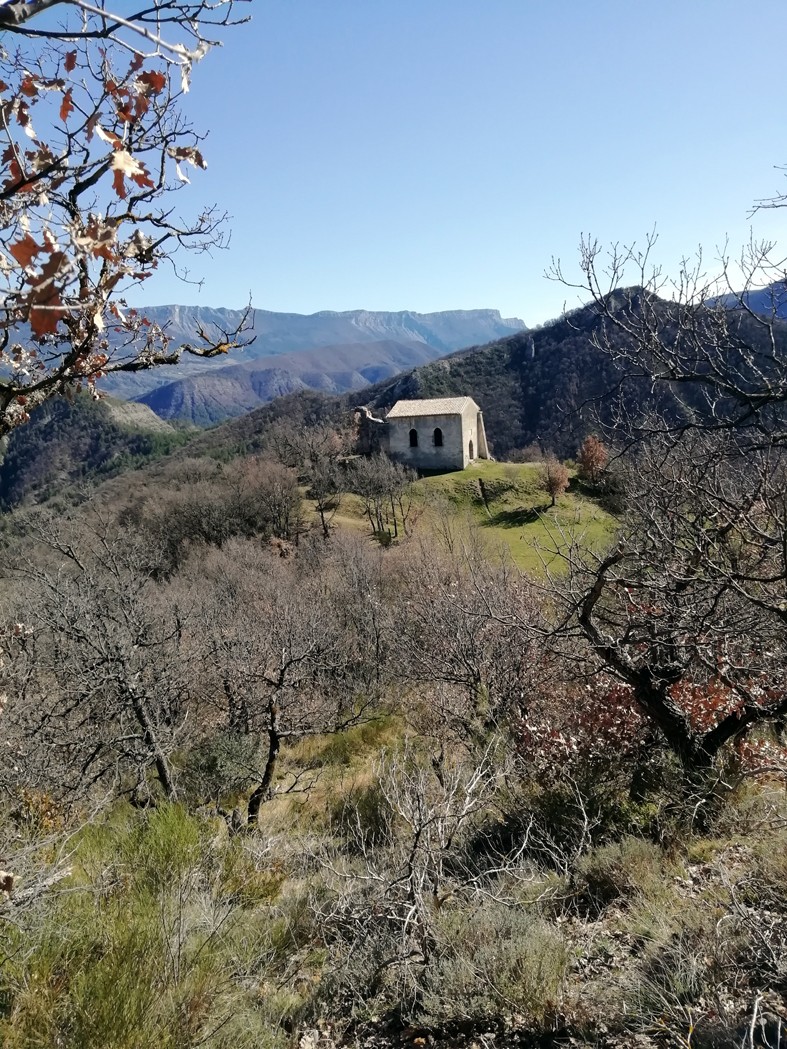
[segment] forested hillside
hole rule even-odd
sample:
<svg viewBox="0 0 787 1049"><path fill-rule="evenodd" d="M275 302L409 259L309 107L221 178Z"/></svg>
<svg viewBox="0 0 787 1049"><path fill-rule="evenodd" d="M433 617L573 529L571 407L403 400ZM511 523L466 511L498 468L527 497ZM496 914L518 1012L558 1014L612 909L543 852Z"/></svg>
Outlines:
<svg viewBox="0 0 787 1049"><path fill-rule="evenodd" d="M685 399L697 406L703 399L702 385L654 385L645 353L638 366L630 359L640 352L634 332L612 327L596 306L589 306L536 329L485 346L458 352L401 376L392 383L379 384L363 394L374 407L383 410L400 398L472 395L484 412L487 434L493 454L504 457L537 443L564 456L572 455L585 433L601 426L624 429L649 413L676 422L686 417ZM756 319L741 310L722 311L724 327L729 327L729 353L734 367L736 355L752 345L767 359L771 333L781 348L787 345L787 322L775 319L771 328L759 325ZM649 306L670 338L678 338L668 304L649 294ZM701 305L696 323L709 323L715 310ZM642 307L633 289L633 308L638 315Z"/></svg>
<svg viewBox="0 0 787 1049"><path fill-rule="evenodd" d="M145 462L166 455L186 442L188 436L175 430L143 405L111 399L96 401L85 393L68 400L60 399L49 401L38 409L27 426L15 431L0 444L0 507L6 509L31 499L39 501L68 493L82 482L95 483Z"/></svg>

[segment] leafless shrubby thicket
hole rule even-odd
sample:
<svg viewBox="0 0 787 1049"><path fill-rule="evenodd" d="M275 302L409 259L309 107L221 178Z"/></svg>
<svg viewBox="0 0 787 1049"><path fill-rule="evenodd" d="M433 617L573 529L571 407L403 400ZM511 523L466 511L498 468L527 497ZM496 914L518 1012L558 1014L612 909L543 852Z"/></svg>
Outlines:
<svg viewBox="0 0 787 1049"><path fill-rule="evenodd" d="M578 1031L621 1022L621 997L647 1030L669 1003L675 1017L713 993L724 998L728 1027L757 979L777 980L781 925L747 924L740 904L745 891L774 906L782 875L770 868L748 883L736 869L719 884L715 905L731 915L718 969L705 962L711 925L684 927L688 895L690 857L669 852L707 808L706 832L736 809L709 805L716 779L760 769L766 748L780 761L781 745L767 726L767 697L759 698L757 747L749 751L730 737L681 797L689 760L622 674L590 644L576 613L585 561L552 580L530 580L482 546L477 533L443 517L387 548L362 536L304 530L292 472L257 461L227 466L185 460L169 469L166 497L139 496L114 508L94 500L59 520L36 511L21 517L3 555L3 723L10 759L2 768L4 866L30 883L30 905L19 907L20 882L2 906L30 945L0 965L18 1012L5 1029L40 1033L42 1020L22 990L30 972L53 971L47 1015L85 1010L83 994L101 999L100 1022L110 1031L115 988L123 988L156 1029L166 1013L150 1004L145 981L128 982L116 950L98 947L84 927L83 900L102 899L101 935L126 944L129 959L161 951L161 929L180 960L155 976L182 1003L184 1030L215 1045L238 1045L237 1010L251 1033L321 1018L326 1023L518 1024L543 1033L569 1021ZM654 651L671 651L685 691L671 700L687 710L686 739L697 748L731 713L702 677L719 644L688 630L708 576L686 577L674 595L644 569L638 591L627 581L599 598L588 612L607 632L625 620L630 640L617 648L639 673ZM726 632L730 682L750 689L753 670L777 674L778 636L744 674L746 639L756 627L750 598L735 591L709 604L708 629ZM592 931L618 907L627 943L647 945L624 986L597 950ZM677 935L695 980L680 989L653 961ZM64 976L64 957L46 933L58 921L74 957L101 959L89 980ZM677 500L664 510L677 538L699 526ZM599 1000L578 978L577 950L606 989ZM730 967L757 939L756 959L730 991ZM127 850L118 853L114 819L132 835ZM773 829L784 816L780 802L766 818ZM100 1024L78 1036L98 1045ZM169 548L156 535L182 536ZM266 987L264 1007L251 988Z"/></svg>

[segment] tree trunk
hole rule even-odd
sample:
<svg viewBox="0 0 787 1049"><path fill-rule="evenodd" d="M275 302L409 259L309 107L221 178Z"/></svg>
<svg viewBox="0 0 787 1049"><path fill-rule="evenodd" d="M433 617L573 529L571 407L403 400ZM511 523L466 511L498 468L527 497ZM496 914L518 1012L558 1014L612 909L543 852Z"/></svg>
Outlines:
<svg viewBox="0 0 787 1049"><path fill-rule="evenodd" d="M328 523L326 519L326 511L322 501L317 501L317 508L322 528L324 538L329 538L330 532Z"/></svg>
<svg viewBox="0 0 787 1049"><path fill-rule="evenodd" d="M132 684L128 689L133 711L138 722L143 731L143 738L151 751L159 780L168 800L172 801L176 800L176 791L172 774L167 757L159 743L155 729L147 711L145 703Z"/></svg>
<svg viewBox="0 0 787 1049"><path fill-rule="evenodd" d="M488 497L485 484L483 479L479 477L478 484L480 494L486 513L490 521L493 519L489 505ZM553 504L554 506L554 499Z"/></svg>
<svg viewBox="0 0 787 1049"><path fill-rule="evenodd" d="M271 797L274 777L282 739L279 727L278 707L274 700L269 707L270 721L268 731L269 745L265 767L261 781L250 796L248 806L247 823L248 827L257 826L261 805Z"/></svg>

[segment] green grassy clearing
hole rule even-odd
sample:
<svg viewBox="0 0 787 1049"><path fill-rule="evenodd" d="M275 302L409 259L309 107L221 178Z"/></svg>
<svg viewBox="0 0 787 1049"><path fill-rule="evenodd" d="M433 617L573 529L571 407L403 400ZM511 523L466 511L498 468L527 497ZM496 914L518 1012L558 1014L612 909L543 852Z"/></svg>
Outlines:
<svg viewBox="0 0 787 1049"><path fill-rule="evenodd" d="M559 571L561 550L573 540L579 540L584 548L601 551L609 544L616 531L616 519L584 493L572 471L570 487L552 508L549 495L540 483L540 464L520 464L486 461L479 461L464 470L421 477L414 485L416 527L439 531L449 520L453 529L478 530L491 550L504 550L524 571L541 572L545 566ZM369 532L361 498L351 493L344 493L331 520L331 526L354 531ZM316 518L315 502L304 496L304 518L313 523ZM486 506L481 491L482 484L486 495Z"/></svg>
<svg viewBox="0 0 787 1049"><path fill-rule="evenodd" d="M611 542L616 526L615 519L593 500L582 494L574 476L567 492L558 499L555 508L539 479L539 465L490 462L477 462L463 471L426 477L416 482L416 489L430 515L446 513L477 527L491 545L506 549L516 564L526 571L542 571L544 567L558 567L560 550L574 539L580 539L584 548L601 550ZM481 482L486 494L486 506L482 497Z"/></svg>

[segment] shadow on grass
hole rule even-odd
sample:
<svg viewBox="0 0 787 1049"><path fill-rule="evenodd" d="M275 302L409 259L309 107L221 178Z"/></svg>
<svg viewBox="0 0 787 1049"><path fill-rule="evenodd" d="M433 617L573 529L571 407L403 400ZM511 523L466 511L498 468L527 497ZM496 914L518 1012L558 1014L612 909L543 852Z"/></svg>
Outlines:
<svg viewBox="0 0 787 1049"><path fill-rule="evenodd" d="M550 503L531 507L500 511L494 515L488 523L491 526L497 526L507 528L520 527L537 522L551 507Z"/></svg>

